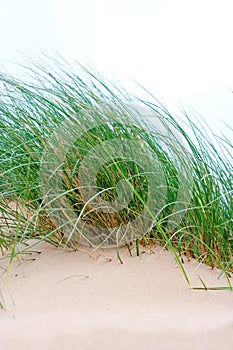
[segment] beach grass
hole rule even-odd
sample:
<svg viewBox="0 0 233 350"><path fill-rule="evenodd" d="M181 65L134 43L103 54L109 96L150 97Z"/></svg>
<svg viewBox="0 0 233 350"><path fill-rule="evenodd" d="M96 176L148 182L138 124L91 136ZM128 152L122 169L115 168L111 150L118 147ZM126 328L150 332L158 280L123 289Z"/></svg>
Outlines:
<svg viewBox="0 0 233 350"><path fill-rule="evenodd" d="M204 124L202 118L188 116L184 110L179 117L171 115L167 109L149 96L147 100L131 96L121 87L106 80L95 71L76 64L70 64L60 57L51 59L43 53L38 61L27 62L27 66L23 67L25 79L16 78L7 73L0 73L1 98L0 104L0 249L3 256L8 254L11 262L17 255L24 253L40 242L45 241L55 245L66 244L76 249L83 245L98 247L115 246L120 261L120 246L125 245L140 254L139 244L147 246L159 244L171 250L188 283L190 283L182 264L183 257L194 258L211 266L220 268L230 284L229 275L233 270L233 170L232 143L229 138L214 135Z"/></svg>

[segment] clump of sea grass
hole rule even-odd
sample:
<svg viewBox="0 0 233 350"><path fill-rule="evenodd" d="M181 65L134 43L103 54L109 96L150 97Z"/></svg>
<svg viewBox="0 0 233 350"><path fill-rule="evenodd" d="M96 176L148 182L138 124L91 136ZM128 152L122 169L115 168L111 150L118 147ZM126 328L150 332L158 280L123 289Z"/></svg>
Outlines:
<svg viewBox="0 0 233 350"><path fill-rule="evenodd" d="M14 249L18 243L24 243L29 239L46 240L54 244L67 244L77 247L80 243L95 246L128 244L138 238L160 243L172 250L174 255L180 254L229 271L233 271L233 203L232 196L233 182L232 144L230 140L214 136L214 140L207 136L207 131L183 112L185 125L155 101L144 101L128 95L124 90L106 81L96 73L77 64L72 66L63 60L51 60L44 56L41 64L32 63L26 71L28 79L24 81L4 73L0 74L1 95L0 104L0 186L1 190L0 205L0 249ZM11 207L12 202L24 208L31 215L26 215ZM95 184L91 179L90 174L95 175ZM221 152L219 146L226 152ZM106 161L101 163L100 158Z"/></svg>

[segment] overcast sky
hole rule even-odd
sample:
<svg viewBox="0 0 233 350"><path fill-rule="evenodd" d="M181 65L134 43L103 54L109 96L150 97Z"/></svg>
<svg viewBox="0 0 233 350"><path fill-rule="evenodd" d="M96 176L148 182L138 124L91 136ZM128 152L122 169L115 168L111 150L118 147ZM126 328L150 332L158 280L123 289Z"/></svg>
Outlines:
<svg viewBox="0 0 233 350"><path fill-rule="evenodd" d="M24 53L37 52L39 46L45 50L49 49L56 50L64 56L78 61L90 63L102 73L116 78L130 91L140 93L131 79L135 80L149 90L172 110L178 111L182 103L187 109L191 106L198 110L211 126L224 131L220 119L233 126L233 95L230 91L233 87L233 46L232 42L233 28L233 0L227 0L117 0L36 0L0 0L0 26L1 32L0 61L17 61L20 56L17 51Z"/></svg>

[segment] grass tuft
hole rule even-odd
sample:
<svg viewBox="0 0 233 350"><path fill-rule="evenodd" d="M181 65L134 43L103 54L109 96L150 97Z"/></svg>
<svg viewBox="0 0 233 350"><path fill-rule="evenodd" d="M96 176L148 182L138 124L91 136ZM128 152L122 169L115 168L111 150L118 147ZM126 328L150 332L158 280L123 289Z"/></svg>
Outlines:
<svg viewBox="0 0 233 350"><path fill-rule="evenodd" d="M188 283L190 283L182 265L182 256L196 259L213 267L218 267L226 274L233 271L233 199L233 181L232 142L224 136L219 137L210 132L199 117L195 121L184 112L181 119L171 115L167 109L148 97L148 101L130 96L122 88L105 81L99 74L77 64L71 65L61 58L51 59L42 54L40 62L31 62L25 70L27 81L0 72L0 249L2 254L10 253L10 260L33 247L26 242L33 238L38 242L45 241L55 245L66 244L76 249L83 244L94 247L115 245L120 262L119 246L125 244L128 248L132 242L136 242L137 255L139 255L139 243L148 242L164 245L172 251Z"/></svg>

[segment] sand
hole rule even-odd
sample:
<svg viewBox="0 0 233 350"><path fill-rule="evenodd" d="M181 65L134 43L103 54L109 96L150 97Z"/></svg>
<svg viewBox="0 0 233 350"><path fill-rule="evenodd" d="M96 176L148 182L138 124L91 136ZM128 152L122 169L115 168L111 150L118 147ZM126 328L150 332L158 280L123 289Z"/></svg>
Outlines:
<svg viewBox="0 0 233 350"><path fill-rule="evenodd" d="M56 248L46 243L42 243L34 249L41 252L24 255L24 263L14 262L11 268L5 289L3 289L3 277L0 282L5 304L7 310L0 310L0 345L3 350L50 349L93 349L97 350L150 349L225 349L233 349L233 291L202 291L190 289L170 252L164 251L159 248L153 248L153 253L142 253L145 248L141 247L141 255L130 257L126 248L121 248L122 265L118 260L114 249L93 252L73 251L67 248ZM193 285L202 285L196 275L200 275L208 286L226 285L225 278L217 279L219 271L193 261L184 264Z"/></svg>

